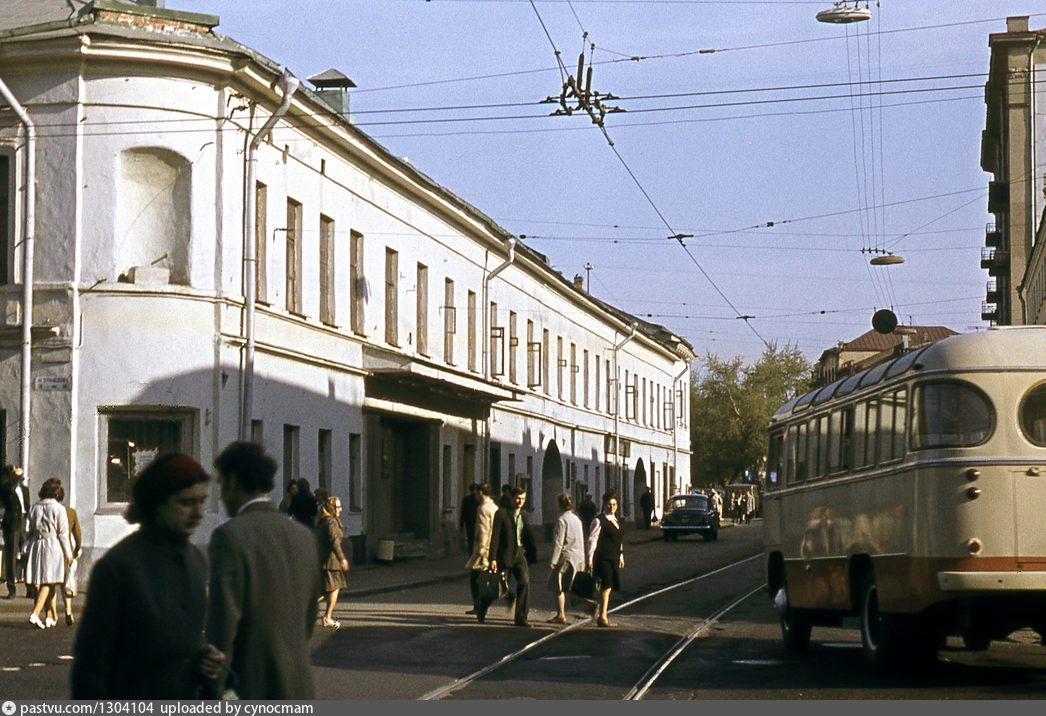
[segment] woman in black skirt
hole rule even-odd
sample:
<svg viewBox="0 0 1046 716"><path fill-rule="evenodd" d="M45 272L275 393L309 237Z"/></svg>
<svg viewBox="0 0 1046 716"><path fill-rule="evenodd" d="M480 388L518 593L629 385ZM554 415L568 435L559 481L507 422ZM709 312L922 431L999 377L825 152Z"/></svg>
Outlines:
<svg viewBox="0 0 1046 716"><path fill-rule="evenodd" d="M587 549L588 564L599 590L595 617L599 627L611 627L616 626L609 622L607 610L612 589L620 589L619 570L624 567L623 547L620 526L615 515L618 505L617 493L611 490L604 494L601 513L592 521L589 533Z"/></svg>
<svg viewBox="0 0 1046 716"><path fill-rule="evenodd" d="M321 622L323 626L338 629L341 624L332 616L341 589L347 586L345 575L349 568L349 563L342 548L343 528L340 517L342 511L341 500L337 497L329 497L322 505L315 529L320 551L322 580L322 588L326 604L326 610Z"/></svg>

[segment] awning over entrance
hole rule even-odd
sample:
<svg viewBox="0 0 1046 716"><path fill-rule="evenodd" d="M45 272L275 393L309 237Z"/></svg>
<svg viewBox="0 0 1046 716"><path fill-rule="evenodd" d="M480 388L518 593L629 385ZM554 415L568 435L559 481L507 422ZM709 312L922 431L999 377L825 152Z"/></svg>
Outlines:
<svg viewBox="0 0 1046 716"><path fill-rule="evenodd" d="M485 419L489 414L491 403L518 398L515 390L461 373L445 369L395 352L372 347L363 347L363 367L369 372L365 379L365 391L367 397L399 402L434 411L468 418Z"/></svg>

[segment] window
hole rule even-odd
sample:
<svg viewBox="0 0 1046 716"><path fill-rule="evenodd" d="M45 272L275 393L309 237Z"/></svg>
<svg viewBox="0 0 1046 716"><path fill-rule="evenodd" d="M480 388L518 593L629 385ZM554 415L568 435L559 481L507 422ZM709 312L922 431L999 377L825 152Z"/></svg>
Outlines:
<svg viewBox="0 0 1046 716"><path fill-rule="evenodd" d="M542 329L541 359L542 361L541 374L541 382L545 394L548 395L550 392L550 369L549 365L550 335L548 329Z"/></svg>
<svg viewBox="0 0 1046 716"><path fill-rule="evenodd" d="M994 420L994 410L988 398L978 389L971 385L957 382L924 383L916 387L913 397L911 435L913 449L952 447L966 447L979 444L987 440L992 431Z"/></svg>
<svg viewBox="0 0 1046 716"><path fill-rule="evenodd" d="M1046 447L1046 384L1037 385L1025 395L1021 402L1019 410L1019 421L1021 430L1027 440L1039 447Z"/></svg>
<svg viewBox="0 0 1046 716"><path fill-rule="evenodd" d="M331 477L332 473L332 431L328 429L320 429L318 433L318 486L326 490L329 495L332 485Z"/></svg>
<svg viewBox="0 0 1046 716"><path fill-rule="evenodd" d="M880 426L878 443L879 449L878 459L880 463L902 458L905 450L906 390L902 389L887 393L880 400Z"/></svg>
<svg viewBox="0 0 1046 716"><path fill-rule="evenodd" d="M349 437L348 487L349 507L350 512L362 512L362 486L361 479L362 473L361 450L361 434L351 433Z"/></svg>
<svg viewBox="0 0 1046 716"><path fill-rule="evenodd" d="M334 254L335 244L334 221L328 217L321 214L320 219L319 253L320 320L327 324L333 325L335 321L335 267Z"/></svg>
<svg viewBox="0 0 1046 716"><path fill-rule="evenodd" d="M139 408L113 408L98 411L103 433L102 438L107 446L107 455L105 467L105 503L125 503L130 501L132 484L144 468L158 455L171 451L193 454L196 449L192 443L194 411Z"/></svg>
<svg viewBox="0 0 1046 716"><path fill-rule="evenodd" d="M445 278L445 284L443 313L444 317L444 361L450 365L454 365L454 338L456 331L456 312L454 300L454 281L449 278Z"/></svg>
<svg viewBox="0 0 1046 716"><path fill-rule="evenodd" d="M475 291L467 291L467 364L469 370L475 372L477 368L477 299Z"/></svg>
<svg viewBox="0 0 1046 716"><path fill-rule="evenodd" d="M534 388L542 384L541 383L542 348L541 343L535 340L535 329L534 322L528 319L527 324L527 388Z"/></svg>
<svg viewBox="0 0 1046 716"><path fill-rule="evenodd" d="M300 430L300 426L285 424L283 431L283 489L293 480L299 479L300 473Z"/></svg>
<svg viewBox="0 0 1046 716"><path fill-rule="evenodd" d="M563 370L566 365L566 361L564 357L564 344L562 336L557 336L557 397L562 401L564 392L564 383Z"/></svg>
<svg viewBox="0 0 1046 716"><path fill-rule="evenodd" d="M398 252L386 247L385 274L385 339L387 343L394 346L398 345Z"/></svg>
<svg viewBox="0 0 1046 716"><path fill-rule="evenodd" d="M498 315L497 311L498 307L496 302L490 302L489 307L489 323L490 327L489 346L489 359L490 363L489 367L490 375L495 376L500 376L504 374L504 344L505 340L504 335L504 328L498 325Z"/></svg>
<svg viewBox="0 0 1046 716"><path fill-rule="evenodd" d="M589 406L589 352L586 348L583 352L582 363L583 369L582 376L583 390L582 388L583 398L583 406L587 409Z"/></svg>
<svg viewBox="0 0 1046 716"><path fill-rule="evenodd" d="M302 204L288 197L287 204L285 237L286 241L286 307L289 312L302 315L302 286L301 282L302 260Z"/></svg>
<svg viewBox="0 0 1046 716"><path fill-rule="evenodd" d="M364 246L363 235L358 231L350 230L350 327L354 334L363 335L364 331L364 312L363 314L365 290L363 263L363 252Z"/></svg>
<svg viewBox="0 0 1046 716"><path fill-rule="evenodd" d="M600 359L598 354L593 356L594 370L593 392L594 396L594 409L598 412L600 409L600 395L601 391L600 374Z"/></svg>
<svg viewBox="0 0 1046 716"><path fill-rule="evenodd" d="M576 405L577 403L577 375L579 368L577 361L577 348L575 343L570 343L570 376L569 380L570 390L570 403Z"/></svg>
<svg viewBox="0 0 1046 716"><path fill-rule="evenodd" d="M262 420L252 419L250 429L250 441L258 445L263 446L264 444L264 423Z"/></svg>
<svg viewBox="0 0 1046 716"><path fill-rule="evenodd" d="M855 417L856 456L855 467L859 469L865 467L869 467L875 464L876 454L876 443L878 431L878 401L875 397L857 405Z"/></svg>
<svg viewBox="0 0 1046 716"><path fill-rule="evenodd" d="M509 379L511 383L518 384L517 369L518 343L519 342L517 330L517 313L510 310L509 317Z"/></svg>
<svg viewBox="0 0 1046 716"><path fill-rule="evenodd" d="M441 464L442 476L442 488L443 498L442 503L444 512L453 512L455 505L453 487L452 458L452 447L449 445L442 445L442 460Z"/></svg>
<svg viewBox="0 0 1046 716"><path fill-rule="evenodd" d="M255 189L256 198L255 205L255 262L256 301L264 303L268 302L267 279L267 188L265 184L258 182Z"/></svg>
<svg viewBox="0 0 1046 716"><path fill-rule="evenodd" d="M417 266L416 307L416 321L417 349L418 353L425 356L429 355L428 344L428 267L418 262Z"/></svg>
<svg viewBox="0 0 1046 716"><path fill-rule="evenodd" d="M778 432L772 435L769 440L767 464L766 471L767 485L770 487L776 487L781 485L783 455L782 451L783 443L783 433Z"/></svg>
<svg viewBox="0 0 1046 716"><path fill-rule="evenodd" d="M807 425L804 423L795 426L796 436L794 444L795 448L795 469L794 478L796 482L801 482L806 480L808 476L807 431Z"/></svg>

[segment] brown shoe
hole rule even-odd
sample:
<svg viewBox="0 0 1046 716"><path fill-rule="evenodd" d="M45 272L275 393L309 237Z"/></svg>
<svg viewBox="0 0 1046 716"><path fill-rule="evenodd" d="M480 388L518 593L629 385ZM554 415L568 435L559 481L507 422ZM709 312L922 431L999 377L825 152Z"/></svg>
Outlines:
<svg viewBox="0 0 1046 716"><path fill-rule="evenodd" d="M612 623L607 620L600 618L597 622L598 627L605 628L613 628L617 625Z"/></svg>
<svg viewBox="0 0 1046 716"><path fill-rule="evenodd" d="M566 618L557 615L547 620L547 623L558 624L567 624Z"/></svg>

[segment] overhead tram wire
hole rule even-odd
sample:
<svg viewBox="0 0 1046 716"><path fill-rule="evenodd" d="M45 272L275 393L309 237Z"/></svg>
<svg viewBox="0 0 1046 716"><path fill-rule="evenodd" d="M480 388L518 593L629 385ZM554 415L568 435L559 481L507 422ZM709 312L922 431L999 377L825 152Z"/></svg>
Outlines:
<svg viewBox="0 0 1046 716"><path fill-rule="evenodd" d="M683 240L683 234L676 232L615 146L602 121L602 113L598 122L590 106L586 106L588 112L601 131L613 152L655 212L672 235L668 238L675 238L695 265L713 288L734 312L737 319L743 320L750 330L755 334L768 350L772 347L759 333L747 317L741 313L712 278L688 248ZM529 0L532 7L556 55L558 62L562 65L559 51L545 25L533 0ZM588 104L588 91L586 82L586 89L584 95L585 104ZM579 77L576 82L581 83L583 79ZM588 72L591 78L591 64Z"/></svg>

